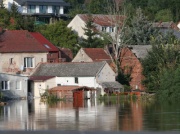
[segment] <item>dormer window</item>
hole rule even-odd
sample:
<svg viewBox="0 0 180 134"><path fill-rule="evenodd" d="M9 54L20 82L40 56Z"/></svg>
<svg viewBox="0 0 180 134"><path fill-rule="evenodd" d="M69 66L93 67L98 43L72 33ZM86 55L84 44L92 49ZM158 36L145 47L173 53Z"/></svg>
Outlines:
<svg viewBox="0 0 180 134"><path fill-rule="evenodd" d="M44 44L45 47L49 49L51 48L46 44Z"/></svg>

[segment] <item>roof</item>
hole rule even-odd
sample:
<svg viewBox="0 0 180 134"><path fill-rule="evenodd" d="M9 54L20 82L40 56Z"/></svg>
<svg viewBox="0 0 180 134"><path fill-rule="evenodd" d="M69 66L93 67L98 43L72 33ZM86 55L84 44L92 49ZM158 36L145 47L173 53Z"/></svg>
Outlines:
<svg viewBox="0 0 180 134"><path fill-rule="evenodd" d="M93 14L91 15L94 23L99 25L102 26L112 26L119 21L119 22L123 21L125 17L124 16L114 15L109 15L97 14ZM90 14L78 14L79 17L85 22L87 22L88 21L90 16L88 15ZM115 21L116 19L116 23Z"/></svg>
<svg viewBox="0 0 180 134"><path fill-rule="evenodd" d="M32 76L28 79L30 80L35 81L43 81L56 77L54 76Z"/></svg>
<svg viewBox="0 0 180 134"><path fill-rule="evenodd" d="M27 30L6 30L1 36L0 48L0 52L3 53L21 53L28 52L32 53L43 52L48 52L46 48L39 43Z"/></svg>
<svg viewBox="0 0 180 134"><path fill-rule="evenodd" d="M61 53L61 58L65 58L66 60L66 62L68 62L72 61L73 57L73 53L71 49L67 48L59 48L59 49Z"/></svg>
<svg viewBox="0 0 180 134"><path fill-rule="evenodd" d="M111 60L110 56L107 54L103 48L83 48L84 52L94 61L96 61L109 60L107 61Z"/></svg>
<svg viewBox="0 0 180 134"><path fill-rule="evenodd" d="M172 29L160 29L160 32L164 34L167 34L168 32L173 34L177 39L180 39L180 31Z"/></svg>
<svg viewBox="0 0 180 134"><path fill-rule="evenodd" d="M55 52L53 51L59 51L59 49L48 40L41 34L37 32L31 32L31 34L41 45L47 49L47 51L53 52L51 51Z"/></svg>
<svg viewBox="0 0 180 134"><path fill-rule="evenodd" d="M149 49L150 51L152 47L151 45L129 45L128 48L130 48L132 52L136 55L136 57L140 59L144 59L148 53Z"/></svg>
<svg viewBox="0 0 180 134"><path fill-rule="evenodd" d="M171 28L174 24L172 21L170 22L158 22L152 23L153 28L154 27L165 28Z"/></svg>
<svg viewBox="0 0 180 134"><path fill-rule="evenodd" d="M124 88L123 85L116 81L112 81L114 82L101 82L100 85L102 85L103 88Z"/></svg>
<svg viewBox="0 0 180 134"><path fill-rule="evenodd" d="M49 90L49 92L63 91L67 91L80 90L84 90L82 89L88 90L92 90L94 89L84 86L58 86L56 87L55 87Z"/></svg>
<svg viewBox="0 0 180 134"><path fill-rule="evenodd" d="M56 5L69 6L69 4L65 2L63 1L65 0L15 0L18 4L23 5L27 4L26 3L30 4L34 4L38 5L43 3L43 5Z"/></svg>
<svg viewBox="0 0 180 134"><path fill-rule="evenodd" d="M99 71L105 66L106 62L97 62L79 63L69 62L67 63L42 63L32 75L33 76L49 76L66 77L92 77L96 76Z"/></svg>

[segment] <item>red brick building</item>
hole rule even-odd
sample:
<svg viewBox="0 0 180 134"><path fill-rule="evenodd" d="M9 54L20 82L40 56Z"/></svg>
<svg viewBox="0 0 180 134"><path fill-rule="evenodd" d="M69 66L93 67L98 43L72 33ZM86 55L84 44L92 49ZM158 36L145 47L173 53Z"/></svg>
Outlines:
<svg viewBox="0 0 180 134"><path fill-rule="evenodd" d="M120 61L121 66L120 66L124 73L127 74L129 73L131 78L130 85L132 89L133 90L138 89L143 91L145 88L142 83L142 81L144 78L143 74L142 76L142 72L143 70L142 65L140 60L144 58L147 54L149 49L151 49L151 46L149 45L134 45L126 47L121 50Z"/></svg>

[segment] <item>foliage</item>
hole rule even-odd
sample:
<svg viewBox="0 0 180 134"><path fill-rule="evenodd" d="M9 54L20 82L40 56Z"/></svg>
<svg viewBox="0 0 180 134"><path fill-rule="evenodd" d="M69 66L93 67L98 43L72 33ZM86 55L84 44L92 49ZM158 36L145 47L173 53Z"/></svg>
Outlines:
<svg viewBox="0 0 180 134"><path fill-rule="evenodd" d="M9 11L2 6L0 8L0 17L1 15L0 22L0 26L4 28L6 28L12 30L18 30L22 29L25 30L34 31L34 19L28 17L24 17L19 13L18 8L14 3L13 3L11 7L10 11Z"/></svg>
<svg viewBox="0 0 180 134"><path fill-rule="evenodd" d="M160 84L159 88L157 92L158 99L163 100L180 100L180 65L179 67L174 70L175 69L165 69L160 77Z"/></svg>
<svg viewBox="0 0 180 134"><path fill-rule="evenodd" d="M0 17L1 15L0 20L0 26L5 28L9 25L10 21L9 11L6 9L2 7L0 7Z"/></svg>
<svg viewBox="0 0 180 134"><path fill-rule="evenodd" d="M152 49L153 50L149 51L148 55L142 62L144 70L143 69L143 74L144 74L146 79L144 81L145 86L151 91L156 91L159 89L160 85L160 77L163 73L163 70L166 69L176 69L178 65L179 63L180 65L180 53L179 55L180 46L174 43L175 44L162 44L152 45Z"/></svg>
<svg viewBox="0 0 180 134"><path fill-rule="evenodd" d="M65 21L61 20L62 21L59 21L53 24L48 25L38 26L36 27L36 31L40 32L42 34L51 42L55 45L61 47L70 48L71 50L75 50L76 48L75 46L78 42L78 36L74 33L73 32L70 28L67 27L67 23Z"/></svg>
<svg viewBox="0 0 180 134"><path fill-rule="evenodd" d="M152 37L157 35L158 31L153 28L151 23L147 20L147 17L143 14L141 9L139 7L136 11L136 13L133 17L130 24L130 29L127 35L126 36L127 41L128 39L127 44L132 45L149 45L150 43L150 41Z"/></svg>
<svg viewBox="0 0 180 134"><path fill-rule="evenodd" d="M119 72L117 77L117 81L121 83L122 85L126 85L129 86L130 84L129 83L131 80L131 76L130 78L131 74L124 74L119 68Z"/></svg>
<svg viewBox="0 0 180 134"><path fill-rule="evenodd" d="M128 2L126 3L131 3L134 7L135 8L139 8L139 7L143 9L143 10L146 14L147 15L149 16L147 17L153 21L155 20L156 13L162 10L166 9L171 11L173 18L174 19L170 21L174 21L176 22L180 20L180 13L179 15L180 9L180 1L176 0L125 0Z"/></svg>
<svg viewBox="0 0 180 134"><path fill-rule="evenodd" d="M86 24L84 29L85 33L83 34L88 38L83 38L81 43L80 41L80 43L81 47L88 48L98 48L103 47L104 43L104 41L99 37L97 37L98 33L96 32L96 28L93 23L93 19L91 15L89 15L88 18L88 20Z"/></svg>
<svg viewBox="0 0 180 134"><path fill-rule="evenodd" d="M106 7L108 3L107 4L107 0L91 0L91 1L85 4L87 8L87 10L89 13L96 14L106 14L107 12L106 8L104 7Z"/></svg>
<svg viewBox="0 0 180 134"><path fill-rule="evenodd" d="M173 19L173 15L169 9L165 9L161 10L155 14L155 21L161 21L166 22L174 20Z"/></svg>

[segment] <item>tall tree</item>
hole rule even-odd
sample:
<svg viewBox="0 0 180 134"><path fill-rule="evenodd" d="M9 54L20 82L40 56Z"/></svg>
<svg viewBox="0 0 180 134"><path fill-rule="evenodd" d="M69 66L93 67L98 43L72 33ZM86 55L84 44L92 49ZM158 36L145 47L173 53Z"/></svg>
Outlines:
<svg viewBox="0 0 180 134"><path fill-rule="evenodd" d="M149 45L150 43L150 41L152 37L157 35L158 33L158 31L152 26L152 22L151 24L150 21L147 20L147 18L142 12L141 8L138 8L136 11L135 17L134 15L131 21L130 27L128 28L130 28L130 32L127 33L130 35L126 35L126 37L129 41L128 42L129 45Z"/></svg>
<svg viewBox="0 0 180 134"><path fill-rule="evenodd" d="M0 20L0 27L2 27L7 28L7 27L9 24L10 20L9 11L6 9L2 7L1 9L0 7L0 17L1 15Z"/></svg>
<svg viewBox="0 0 180 134"><path fill-rule="evenodd" d="M104 46L104 42L101 38L97 37L98 33L96 32L96 28L94 24L93 25L94 21L93 18L89 13L88 17L88 21L86 23L85 28L83 28L85 32L84 35L85 33L86 37L85 39L84 37L80 43L81 46L85 48L95 48L102 47Z"/></svg>
<svg viewBox="0 0 180 134"><path fill-rule="evenodd" d="M114 60L115 66L115 70L117 75L118 75L120 62L119 57L120 59L120 51L122 47L126 44L125 42L125 38L124 34L126 27L127 17L127 13L124 4L125 4L123 0L107 0L107 4L108 2L106 9L108 13L111 17L110 16L111 27L115 28L114 29L114 31L113 36L108 33L104 32L101 33L105 39L109 40L110 43L112 47L113 51L113 56L110 57Z"/></svg>
<svg viewBox="0 0 180 134"><path fill-rule="evenodd" d="M21 23L22 17L20 13L19 12L17 5L13 2L13 4L11 6L10 12L10 16L11 20L10 18L10 24L9 29L17 29L17 30L21 29Z"/></svg>
<svg viewBox="0 0 180 134"><path fill-rule="evenodd" d="M148 90L155 91L159 89L160 85L160 77L165 69L176 69L180 63L180 53L179 55L180 47L179 43L176 39L175 41L170 35L169 38L165 43L164 41L167 37L159 37L160 36L156 37L152 43L152 50L150 51L149 52L147 57L142 61L143 67L143 73L146 79L145 79L144 83Z"/></svg>

